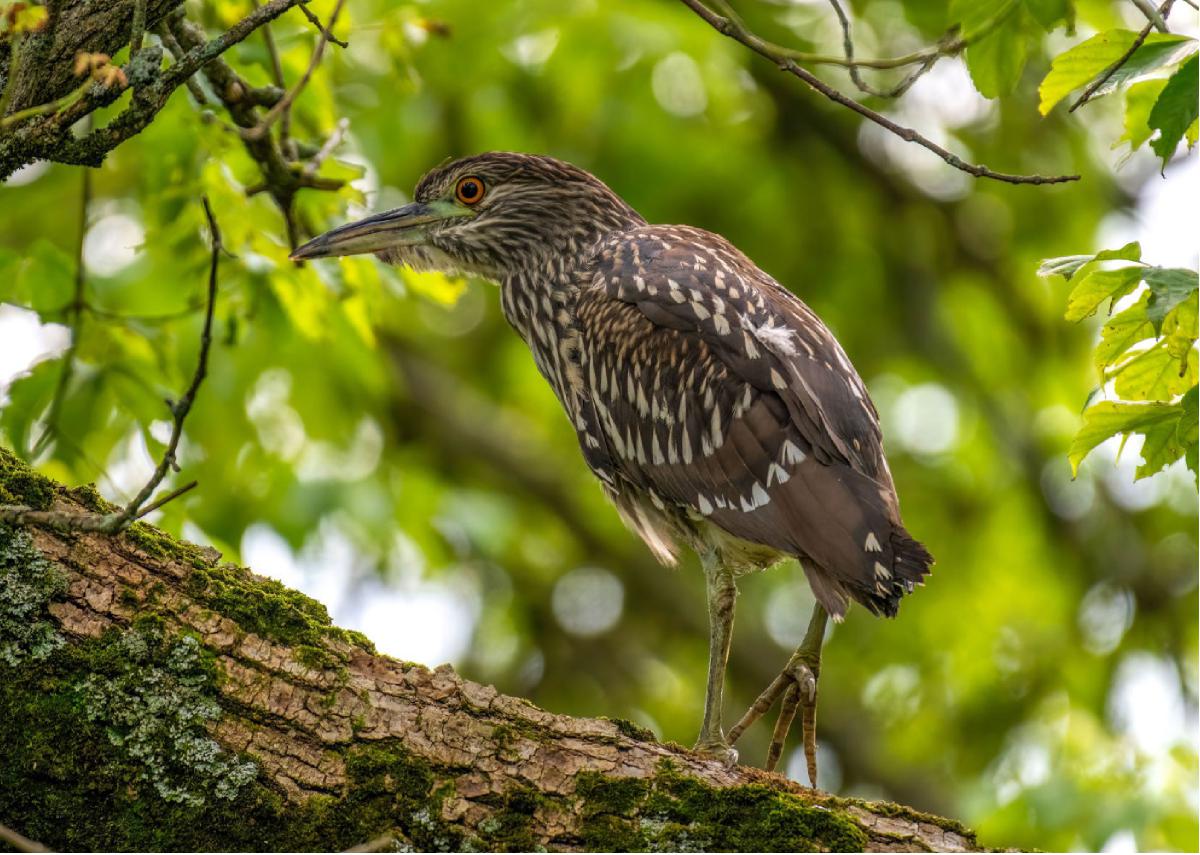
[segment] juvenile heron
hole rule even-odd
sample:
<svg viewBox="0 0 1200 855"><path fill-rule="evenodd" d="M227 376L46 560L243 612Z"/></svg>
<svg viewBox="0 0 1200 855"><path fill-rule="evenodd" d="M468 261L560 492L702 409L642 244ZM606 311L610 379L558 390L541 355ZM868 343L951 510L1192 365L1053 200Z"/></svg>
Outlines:
<svg viewBox="0 0 1200 855"><path fill-rule="evenodd" d="M797 707L801 707L809 780L816 786L815 715L821 647L828 615L840 621L854 600L874 614L895 615L900 599L925 577L933 557L903 528L896 491L883 453L878 417L862 381L830 331L810 309L722 237L693 227L652 225L589 172L548 157L492 151L434 168L420 180L412 204L330 230L293 251L294 260L373 252L386 262L483 277L500 283L503 313L530 348L539 371L549 381L576 431L584 458L623 519L662 563L675 564L682 545L696 550L706 575L710 638L707 692L697 749L732 763L738 757L732 746L745 728L783 698L766 765L774 769ZM779 675L727 736L722 727L724 674L730 650L737 577L788 557L798 557L817 601L805 639Z"/></svg>

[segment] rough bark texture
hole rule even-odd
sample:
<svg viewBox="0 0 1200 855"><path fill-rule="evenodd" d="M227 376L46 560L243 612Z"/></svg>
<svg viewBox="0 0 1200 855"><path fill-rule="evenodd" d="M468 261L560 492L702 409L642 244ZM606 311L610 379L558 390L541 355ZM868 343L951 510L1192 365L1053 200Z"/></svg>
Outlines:
<svg viewBox="0 0 1200 855"><path fill-rule="evenodd" d="M54 100L69 92L81 82L74 74L74 58L79 51L112 55L129 42L135 0L56 0L49 3L49 18L44 30L29 35L22 41L21 58L10 95L9 113ZM170 12L182 6L184 0L146 0L147 30L153 28ZM9 44L0 45L0 87L6 84Z"/></svg>
<svg viewBox="0 0 1200 855"><path fill-rule="evenodd" d="M760 850L980 851L972 833L958 823L890 804L835 798L746 766L729 769L676 746L656 743L650 734L624 721L558 716L458 676L447 666L434 670L375 654L367 638L332 627L321 604L142 523L119 536L0 527L0 821L56 849L338 850L387 834L386 848L434 850ZM45 480L0 448L0 502L66 510L107 510L92 488L67 489Z"/></svg>

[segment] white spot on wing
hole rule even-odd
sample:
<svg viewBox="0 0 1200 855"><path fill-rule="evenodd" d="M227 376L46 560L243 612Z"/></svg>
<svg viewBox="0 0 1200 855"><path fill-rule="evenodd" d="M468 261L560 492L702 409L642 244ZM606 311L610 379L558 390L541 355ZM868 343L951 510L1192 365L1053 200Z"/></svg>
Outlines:
<svg viewBox="0 0 1200 855"><path fill-rule="evenodd" d="M783 444L781 451L781 460L785 466L802 463L806 458L806 454L790 439Z"/></svg>

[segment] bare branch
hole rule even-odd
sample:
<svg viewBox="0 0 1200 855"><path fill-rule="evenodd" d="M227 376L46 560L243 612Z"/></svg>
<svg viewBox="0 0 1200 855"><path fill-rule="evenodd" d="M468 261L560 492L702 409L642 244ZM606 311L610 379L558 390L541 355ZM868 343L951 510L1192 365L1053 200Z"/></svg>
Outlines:
<svg viewBox="0 0 1200 855"><path fill-rule="evenodd" d="M1126 52L1087 87L1078 99L1069 107L1068 112L1073 112L1094 97L1120 68L1124 66L1144 43L1155 26L1155 22L1152 18L1137 35ZM1169 15L1175 0L1165 0L1159 8L1158 13L1164 21Z"/></svg>
<svg viewBox="0 0 1200 855"><path fill-rule="evenodd" d="M323 25L318 16L309 9L306 3L301 3L298 8L317 29L326 40L335 44L344 49L349 47L348 42L335 37L330 31L332 25L328 28Z"/></svg>
<svg viewBox="0 0 1200 855"><path fill-rule="evenodd" d="M141 50L146 27L146 0L134 0L134 4L131 25L130 54L131 58Z"/></svg>
<svg viewBox="0 0 1200 855"><path fill-rule="evenodd" d="M0 824L0 840L18 852L29 853L42 853L50 851L47 847L24 836L7 826ZM365 851L379 851L377 850L361 850Z"/></svg>
<svg viewBox="0 0 1200 855"><path fill-rule="evenodd" d="M1168 28L1165 20L1162 14L1154 5L1150 0L1130 0L1157 29L1161 32L1168 32Z"/></svg>
<svg viewBox="0 0 1200 855"><path fill-rule="evenodd" d="M717 14L701 0L680 0L690 9L718 32L744 45L753 51L775 63L780 69L795 76L829 99L850 109L908 142L916 143L937 155L950 166L977 177L990 179L1012 184L1025 184L1040 185L1061 183L1079 180L1079 175L1050 176L1009 174L994 171L983 165L971 164L912 129L905 127L856 101L799 66L795 60L772 49L770 45L732 19Z"/></svg>
<svg viewBox="0 0 1200 855"><path fill-rule="evenodd" d="M344 4L344 0L337 0L328 24L322 31L307 68L301 78L284 96L278 103L267 112L256 126L242 131L242 136L247 139L261 139L269 130L271 126L281 115L286 113L295 99L305 88L321 61L328 38L328 33L334 26Z"/></svg>
<svg viewBox="0 0 1200 855"><path fill-rule="evenodd" d="M21 124L6 134L0 134L0 181L21 165L39 157L65 163L99 165L106 154L122 142L140 132L153 121L174 90L199 70L259 28L298 4L300 0L269 0L219 35L191 49L175 64L160 72L154 68L152 81L138 88L138 97L112 122L80 139L71 138L68 131L78 120L98 109L114 102L128 86L128 82L106 87L92 86L78 99L59 109Z"/></svg>

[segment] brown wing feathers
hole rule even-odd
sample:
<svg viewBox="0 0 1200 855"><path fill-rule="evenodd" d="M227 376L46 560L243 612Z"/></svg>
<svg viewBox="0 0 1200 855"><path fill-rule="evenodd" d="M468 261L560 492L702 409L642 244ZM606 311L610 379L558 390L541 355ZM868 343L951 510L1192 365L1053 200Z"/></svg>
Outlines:
<svg viewBox="0 0 1200 855"><path fill-rule="evenodd" d="M892 481L884 463L876 414L856 373L830 333L809 310L718 237L684 227L647 227L612 239L597 256L594 287L584 290L577 308L585 354L610 354L616 357L584 372L595 424L612 468L659 499L693 508L733 535L802 557L815 593L835 617L844 613L849 595L875 612L894 614L900 597L926 574L932 557L902 527Z"/></svg>

